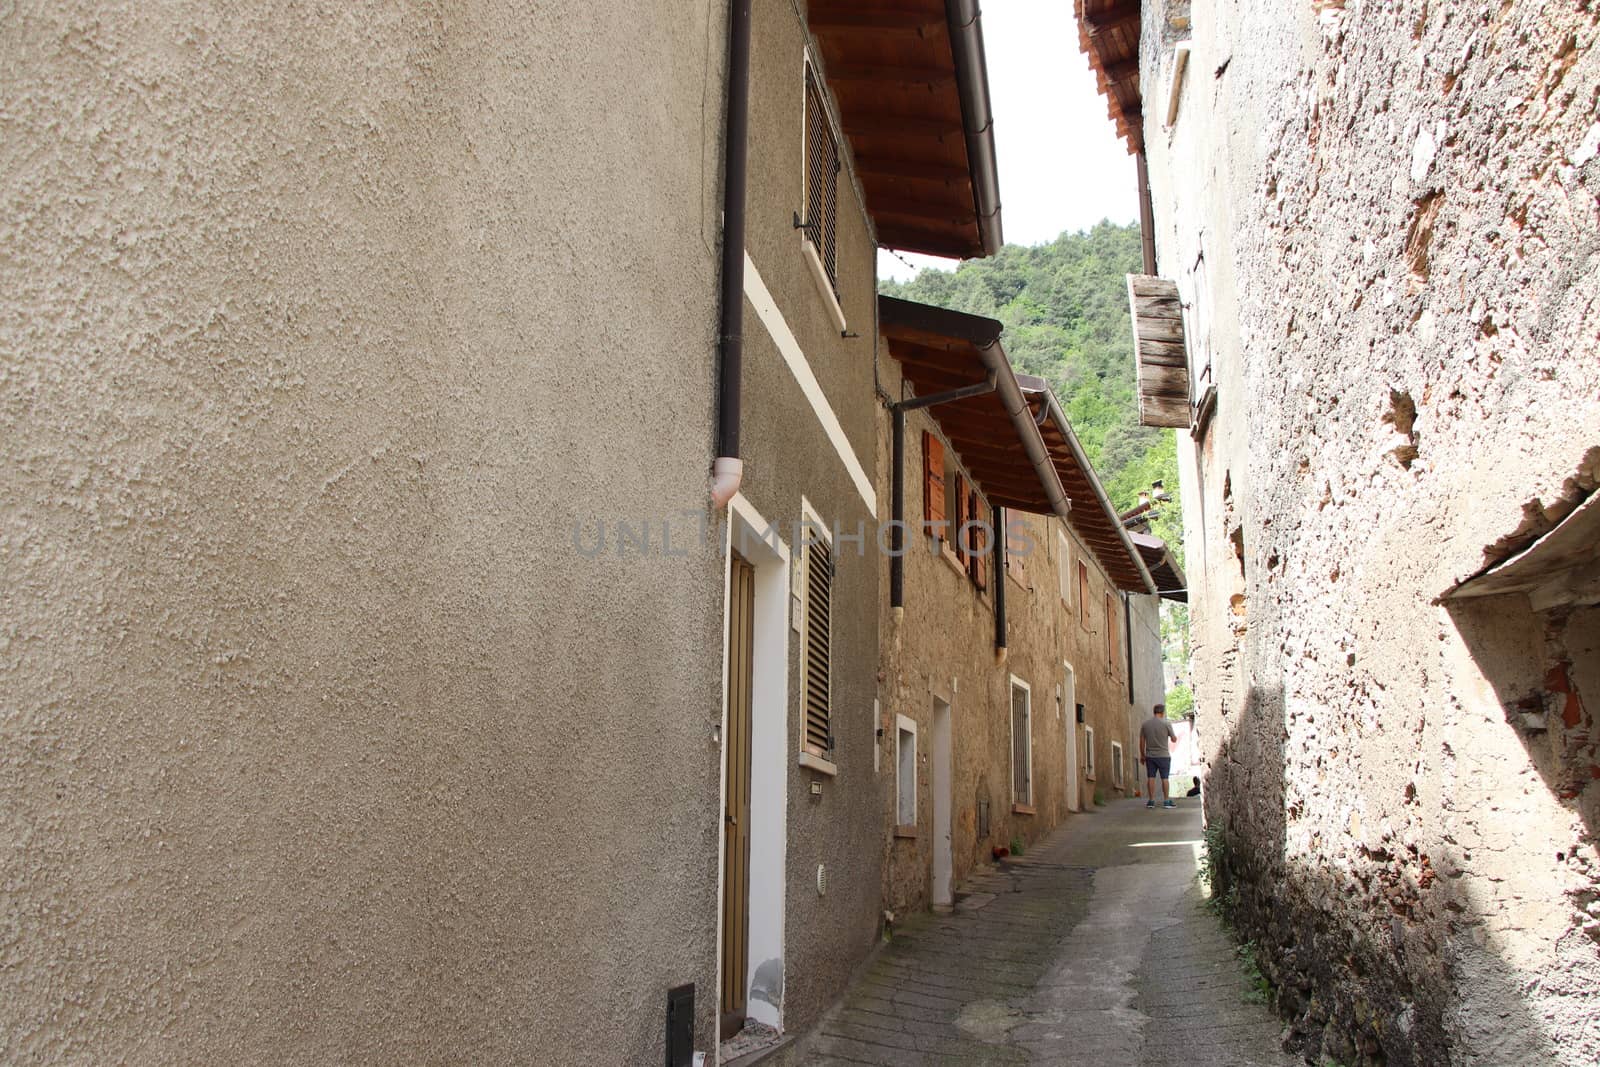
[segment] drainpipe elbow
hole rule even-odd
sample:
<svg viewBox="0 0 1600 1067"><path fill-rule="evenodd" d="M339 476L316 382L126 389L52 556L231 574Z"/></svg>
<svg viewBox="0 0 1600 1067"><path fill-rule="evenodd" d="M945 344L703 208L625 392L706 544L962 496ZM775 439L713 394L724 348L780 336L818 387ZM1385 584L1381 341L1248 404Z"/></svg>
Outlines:
<svg viewBox="0 0 1600 1067"><path fill-rule="evenodd" d="M741 459L732 457L719 457L714 460L712 471L712 502L717 509L725 508L741 487L743 464Z"/></svg>

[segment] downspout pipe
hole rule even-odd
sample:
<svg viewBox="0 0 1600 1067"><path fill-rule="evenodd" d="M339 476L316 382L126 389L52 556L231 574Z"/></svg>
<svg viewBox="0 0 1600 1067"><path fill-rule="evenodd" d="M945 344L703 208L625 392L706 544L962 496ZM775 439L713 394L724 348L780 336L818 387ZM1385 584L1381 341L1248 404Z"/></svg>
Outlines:
<svg viewBox="0 0 1600 1067"><path fill-rule="evenodd" d="M1144 591L1151 594L1158 594L1158 589L1141 556L1118 517L1118 513L1111 503L1093 467L1089 462L1074 432L1053 391L1047 390L1044 394L1049 406L1050 414L1072 451L1075 460L1089 482L1099 505L1110 520L1111 525L1136 568L1146 587Z"/></svg>
<svg viewBox="0 0 1600 1067"><path fill-rule="evenodd" d="M890 588L891 609L903 610L904 598L903 557L906 551L904 513L904 454L905 416L903 407L894 404L891 409L893 439L892 444L892 477Z"/></svg>
<svg viewBox="0 0 1600 1067"><path fill-rule="evenodd" d="M740 441L745 238L750 74L751 0L731 0L728 63L728 95L725 125L725 159L719 341L718 451L712 466L712 502L717 509L725 507L741 487L743 468Z"/></svg>
<svg viewBox="0 0 1600 1067"><path fill-rule="evenodd" d="M995 512L995 527L992 557L995 561L994 575L995 589L994 598L995 612L995 645L997 650L1005 650L1007 646L1006 568L1007 564L1007 547L1006 543L1007 513L1005 507L996 507Z"/></svg>
<svg viewBox="0 0 1600 1067"><path fill-rule="evenodd" d="M993 115L990 101L980 12L977 0L946 0L947 23L961 104L965 142L972 176L975 212L984 256L995 255L1003 245L997 166L993 134Z"/></svg>

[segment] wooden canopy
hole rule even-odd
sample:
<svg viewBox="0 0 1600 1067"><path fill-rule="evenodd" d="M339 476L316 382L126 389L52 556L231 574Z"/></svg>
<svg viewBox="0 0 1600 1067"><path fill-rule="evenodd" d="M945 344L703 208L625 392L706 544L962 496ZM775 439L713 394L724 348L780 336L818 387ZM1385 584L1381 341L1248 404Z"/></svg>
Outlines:
<svg viewBox="0 0 1600 1067"><path fill-rule="evenodd" d="M809 0L808 23L821 55L821 71L834 97L881 246L961 259L993 255L1003 243L981 26L973 0Z"/></svg>
<svg viewBox="0 0 1600 1067"><path fill-rule="evenodd" d="M996 363L1015 380L1027 409L1027 421L1036 426L1060 484L1073 504L1068 522L1094 553L1116 587L1145 594L1156 589L1112 506L1042 378L1012 373L999 342L1002 326L999 321L880 296L880 327L890 352L919 397L987 383ZM1038 514L1055 514L1047 487L1030 461L1015 422L996 391L942 403L928 409L990 504ZM985 349L1002 357L985 362Z"/></svg>
<svg viewBox="0 0 1600 1067"><path fill-rule="evenodd" d="M1147 569L1155 581L1160 596L1167 599L1187 603L1186 579L1181 568L1165 541L1160 538L1135 532L1130 534L1130 538L1144 560Z"/></svg>
<svg viewBox="0 0 1600 1067"><path fill-rule="evenodd" d="M1132 154L1140 151L1143 143L1142 122L1143 118L1139 68L1141 17L1141 0L1075 0L1075 10L1079 27L1080 49L1087 55L1101 94L1107 98L1108 112Z"/></svg>

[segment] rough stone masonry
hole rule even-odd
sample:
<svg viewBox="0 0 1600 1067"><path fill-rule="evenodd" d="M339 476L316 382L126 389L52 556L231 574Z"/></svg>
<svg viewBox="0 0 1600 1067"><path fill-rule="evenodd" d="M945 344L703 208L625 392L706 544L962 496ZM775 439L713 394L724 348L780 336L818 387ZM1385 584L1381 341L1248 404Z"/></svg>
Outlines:
<svg viewBox="0 0 1600 1067"><path fill-rule="evenodd" d="M1200 726L1209 763L1208 817L1226 851L1227 887L1308 1060L1348 1064L1592 1064L1600 1060L1600 725L1600 613L1591 581L1537 602L1521 594L1465 601L1446 594L1579 513L1600 480L1600 15L1592 2L1368 0L1268 3L1147 1L1143 13L1141 82L1161 273L1180 285L1193 375L1216 383L1215 418L1180 437ZM1190 49L1186 71L1173 86L1179 44Z"/></svg>

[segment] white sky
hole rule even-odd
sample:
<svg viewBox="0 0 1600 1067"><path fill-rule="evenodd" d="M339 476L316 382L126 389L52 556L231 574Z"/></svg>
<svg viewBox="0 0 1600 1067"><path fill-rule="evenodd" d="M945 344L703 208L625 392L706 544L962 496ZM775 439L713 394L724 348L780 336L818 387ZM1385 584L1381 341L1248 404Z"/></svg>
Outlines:
<svg viewBox="0 0 1600 1067"><path fill-rule="evenodd" d="M1004 238L1008 243L1032 245L1053 241L1063 230L1087 229L1106 217L1120 224L1138 219L1135 164L1118 137L1079 43L1070 0L987 0L981 11L993 112ZM905 280L916 272L895 256L880 250L879 276ZM954 261L907 254L917 266L955 267Z"/></svg>

